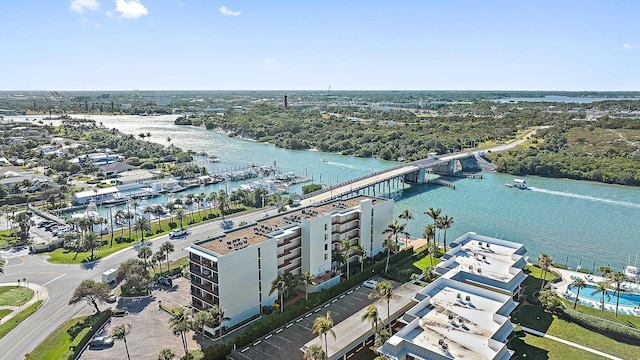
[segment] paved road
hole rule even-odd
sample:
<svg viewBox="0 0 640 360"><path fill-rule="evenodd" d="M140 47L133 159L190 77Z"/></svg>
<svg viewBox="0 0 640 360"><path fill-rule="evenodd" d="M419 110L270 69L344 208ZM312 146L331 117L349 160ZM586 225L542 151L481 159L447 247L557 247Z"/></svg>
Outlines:
<svg viewBox="0 0 640 360"><path fill-rule="evenodd" d="M0 360L12 360L21 359L44 339L52 331L59 325L68 319L85 314L91 314L93 310L84 303L69 306L68 302L75 288L82 280L89 279L101 281L101 273L111 268L117 268L120 263L130 258L136 257L137 253L133 246L92 263L79 265L65 265L48 263L45 258L37 255L29 255L27 249L11 252L1 252L0 256L8 262L5 268L5 275L0 277L0 281L14 281L26 278L29 282L45 286L48 296L44 302L42 308L27 319L0 340ZM195 241L202 240L222 233L221 219L210 223L189 227L190 234L182 238L171 240L175 247L175 251L169 258L173 260L187 255L185 248ZM232 218L236 225L242 221L251 222L275 213L276 208L270 208L241 216ZM169 240L167 234L151 240L152 247L155 252L162 242Z"/></svg>

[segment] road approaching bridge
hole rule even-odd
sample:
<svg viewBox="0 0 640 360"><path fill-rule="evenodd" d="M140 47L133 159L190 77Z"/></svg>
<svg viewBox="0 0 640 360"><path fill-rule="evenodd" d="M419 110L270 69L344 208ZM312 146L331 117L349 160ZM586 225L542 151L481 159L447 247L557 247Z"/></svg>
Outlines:
<svg viewBox="0 0 640 360"><path fill-rule="evenodd" d="M383 170L355 179L332 186L304 196L300 202L300 206L306 206L327 201L351 194L375 185L386 182L399 177L441 164L478 155L478 153L489 152L498 152L512 149L523 143L537 132L537 130L545 127L539 127L529 132L519 139L511 142L507 144L495 146L487 149L476 149L463 152L441 155L411 162L407 164Z"/></svg>

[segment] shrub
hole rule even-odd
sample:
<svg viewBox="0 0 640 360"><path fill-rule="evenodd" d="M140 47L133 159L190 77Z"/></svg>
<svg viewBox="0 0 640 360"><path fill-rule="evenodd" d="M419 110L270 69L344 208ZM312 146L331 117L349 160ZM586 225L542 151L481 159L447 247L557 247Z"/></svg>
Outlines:
<svg viewBox="0 0 640 360"><path fill-rule="evenodd" d="M626 340L636 343L640 342L640 331L620 324L604 320L584 314L572 309L568 308L564 310L564 318L583 327L601 334L605 336L613 338L617 340Z"/></svg>

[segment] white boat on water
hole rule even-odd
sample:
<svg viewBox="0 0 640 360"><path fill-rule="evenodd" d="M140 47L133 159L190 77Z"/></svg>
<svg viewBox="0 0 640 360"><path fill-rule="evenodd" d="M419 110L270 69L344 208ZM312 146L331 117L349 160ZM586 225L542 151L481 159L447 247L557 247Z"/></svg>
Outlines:
<svg viewBox="0 0 640 360"><path fill-rule="evenodd" d="M527 185L525 180L515 178L512 183L506 183L505 186L507 187L521 189L527 189Z"/></svg>
<svg viewBox="0 0 640 360"><path fill-rule="evenodd" d="M625 266L624 271L625 275L629 278L634 281L639 280L638 268L635 266L627 265L629 266Z"/></svg>

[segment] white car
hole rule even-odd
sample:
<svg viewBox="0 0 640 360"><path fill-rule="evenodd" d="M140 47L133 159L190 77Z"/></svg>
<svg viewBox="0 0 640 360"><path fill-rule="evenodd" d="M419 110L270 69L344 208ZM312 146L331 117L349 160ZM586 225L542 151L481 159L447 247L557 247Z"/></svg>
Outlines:
<svg viewBox="0 0 640 360"><path fill-rule="evenodd" d="M180 229L171 230L169 234L169 237L180 237L188 234L187 229L183 228L178 228Z"/></svg>
<svg viewBox="0 0 640 360"><path fill-rule="evenodd" d="M378 282L378 281L371 279L369 279L363 283L363 286L373 289Z"/></svg>

